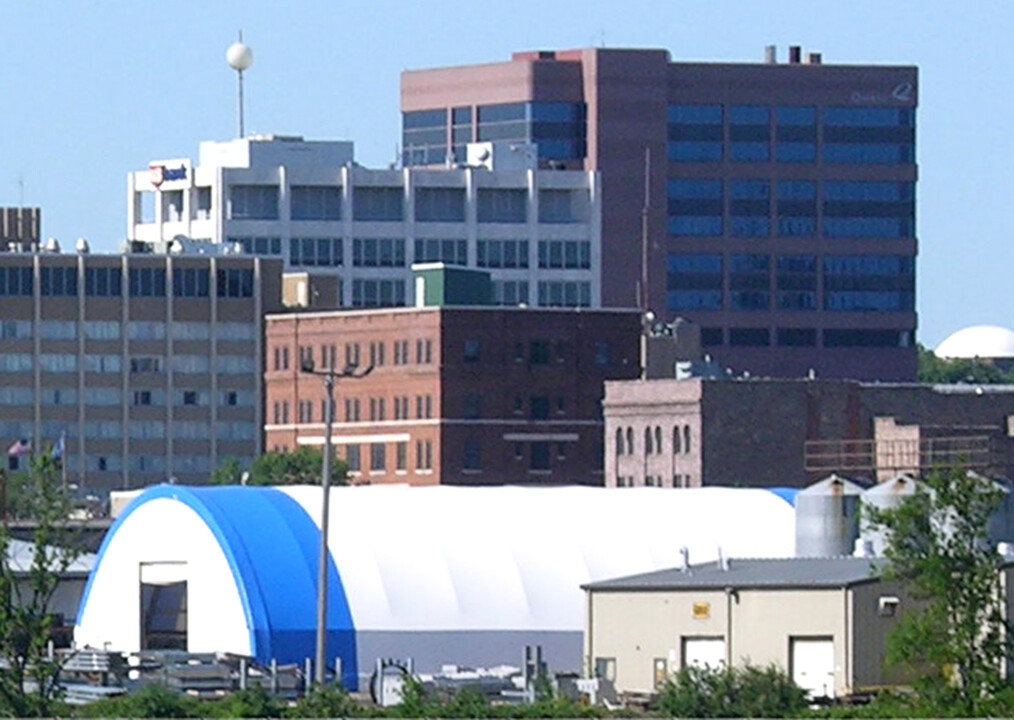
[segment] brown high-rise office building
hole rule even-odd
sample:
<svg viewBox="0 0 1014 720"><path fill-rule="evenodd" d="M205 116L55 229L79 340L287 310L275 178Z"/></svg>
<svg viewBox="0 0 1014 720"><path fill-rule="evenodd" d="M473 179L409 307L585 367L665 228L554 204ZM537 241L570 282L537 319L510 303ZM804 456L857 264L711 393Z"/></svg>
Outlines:
<svg viewBox="0 0 1014 720"><path fill-rule="evenodd" d="M761 63L673 63L666 51L603 49L518 53L507 63L405 72L402 78L403 141L405 165L443 164L448 157L461 161L467 141L501 140L536 143L543 166L599 170L602 177L602 297L604 306L640 305L667 319L686 317L700 324L705 351L734 370L773 376L801 376L812 370L820 376L891 380L913 380L916 371L914 297L917 68L905 66L826 65L819 55L792 47L787 62L778 62L773 48Z"/></svg>

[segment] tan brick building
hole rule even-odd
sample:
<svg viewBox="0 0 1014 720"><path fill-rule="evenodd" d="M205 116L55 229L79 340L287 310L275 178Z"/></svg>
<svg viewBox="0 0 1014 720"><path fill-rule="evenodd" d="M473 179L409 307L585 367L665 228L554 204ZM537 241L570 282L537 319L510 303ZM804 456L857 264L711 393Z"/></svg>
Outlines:
<svg viewBox="0 0 1014 720"><path fill-rule="evenodd" d="M268 450L290 450L299 445L322 446L324 439L325 392L320 378L300 373L300 356L310 355L318 368L374 367L366 378L341 380L336 384L335 422L332 436L338 456L348 461L353 482L482 485L519 484L603 484L601 404L604 380L637 378L640 317L636 310L599 311L450 307L274 314L266 318L265 445Z"/></svg>

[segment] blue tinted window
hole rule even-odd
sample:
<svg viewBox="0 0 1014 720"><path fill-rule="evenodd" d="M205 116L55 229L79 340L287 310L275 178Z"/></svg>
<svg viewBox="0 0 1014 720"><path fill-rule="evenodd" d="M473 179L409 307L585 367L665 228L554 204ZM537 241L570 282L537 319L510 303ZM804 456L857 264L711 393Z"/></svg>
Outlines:
<svg viewBox="0 0 1014 720"><path fill-rule="evenodd" d="M722 218L718 216L669 216L667 224L669 235L680 236L722 236Z"/></svg>
<svg viewBox="0 0 1014 720"><path fill-rule="evenodd" d="M723 196L721 180L670 179L667 184L667 194L669 198L690 199L721 199Z"/></svg>
<svg viewBox="0 0 1014 720"><path fill-rule="evenodd" d="M824 186L824 201L837 200L878 201L910 201L914 199L914 184L907 182L879 182L825 181Z"/></svg>
<svg viewBox="0 0 1014 720"><path fill-rule="evenodd" d="M913 222L902 218L880 217L824 217L824 235L829 238L907 238L913 236Z"/></svg>
<svg viewBox="0 0 1014 720"><path fill-rule="evenodd" d="M586 113L584 104L558 103L531 103L531 120L536 122L569 123L584 122Z"/></svg>
<svg viewBox="0 0 1014 720"><path fill-rule="evenodd" d="M730 118L730 123L736 125L765 125L769 124L769 108L766 106L733 106L729 108Z"/></svg>
<svg viewBox="0 0 1014 720"><path fill-rule="evenodd" d="M816 230L816 222L814 218L810 217L779 217L778 222L778 237L813 237Z"/></svg>
<svg viewBox="0 0 1014 720"><path fill-rule="evenodd" d="M816 121L816 111L814 107L804 106L781 106L776 109L776 121L778 125L789 126L802 126L815 125Z"/></svg>
<svg viewBox="0 0 1014 720"><path fill-rule="evenodd" d="M823 158L825 162L837 164L906 164L914 161L913 145L906 143L826 143L824 147Z"/></svg>
<svg viewBox="0 0 1014 720"><path fill-rule="evenodd" d="M457 107L452 109L452 120L455 125L466 125L471 123L472 113L472 107Z"/></svg>
<svg viewBox="0 0 1014 720"><path fill-rule="evenodd" d="M813 199L816 197L816 182L809 181L781 180L777 182L777 195L779 200L788 199L800 199L798 200Z"/></svg>
<svg viewBox="0 0 1014 720"><path fill-rule="evenodd" d="M730 146L730 160L737 162L764 162L768 161L770 157L769 148L769 143L765 142L733 142Z"/></svg>
<svg viewBox="0 0 1014 720"><path fill-rule="evenodd" d="M403 113L403 129L429 128L444 127L447 121L447 109L440 109L438 110L429 110L409 112Z"/></svg>
<svg viewBox="0 0 1014 720"><path fill-rule="evenodd" d="M778 142L776 145L776 160L779 162L814 162L816 158L816 147L815 143L809 142Z"/></svg>
<svg viewBox="0 0 1014 720"><path fill-rule="evenodd" d="M730 258L730 271L732 274L743 273L763 273L766 278L769 266L769 256L761 254L750 254L748 255L732 255Z"/></svg>
<svg viewBox="0 0 1014 720"><path fill-rule="evenodd" d="M913 309L913 294L909 292L848 291L834 291L825 293L825 309L831 311L860 312L877 312L908 311Z"/></svg>
<svg viewBox="0 0 1014 720"><path fill-rule="evenodd" d="M737 199L768 200L770 193L770 183L766 180L732 180L730 183L730 198Z"/></svg>
<svg viewBox="0 0 1014 720"><path fill-rule="evenodd" d="M721 275L723 266L722 256L717 254L670 254L667 258L667 271L674 272L716 274Z"/></svg>
<svg viewBox="0 0 1014 720"><path fill-rule="evenodd" d="M885 256L871 255L852 255L850 256L825 256L824 261L824 274L829 275L862 275L866 276L881 275L912 275L914 271L914 261L912 257L889 255Z"/></svg>
<svg viewBox="0 0 1014 720"><path fill-rule="evenodd" d="M667 115L669 123L688 124L722 124L722 107L718 105L670 105L667 109Z"/></svg>
<svg viewBox="0 0 1014 720"><path fill-rule="evenodd" d="M893 126L910 127L914 126L914 111L907 108L829 107L824 109L824 124L831 126L864 127L878 127Z"/></svg>
<svg viewBox="0 0 1014 720"><path fill-rule="evenodd" d="M672 310L720 310L722 306L722 291L667 291L667 309Z"/></svg>
<svg viewBox="0 0 1014 720"><path fill-rule="evenodd" d="M478 107L478 123L491 123L515 121L524 121L526 118L526 103L511 103L509 104L483 105Z"/></svg>
<svg viewBox="0 0 1014 720"><path fill-rule="evenodd" d="M722 160L722 143L715 141L670 141L667 146L667 156L670 161L699 162L713 162Z"/></svg>
<svg viewBox="0 0 1014 720"><path fill-rule="evenodd" d="M734 216L730 218L730 235L734 237L766 237L770 235L770 222L767 217L753 216L754 217L740 216Z"/></svg>

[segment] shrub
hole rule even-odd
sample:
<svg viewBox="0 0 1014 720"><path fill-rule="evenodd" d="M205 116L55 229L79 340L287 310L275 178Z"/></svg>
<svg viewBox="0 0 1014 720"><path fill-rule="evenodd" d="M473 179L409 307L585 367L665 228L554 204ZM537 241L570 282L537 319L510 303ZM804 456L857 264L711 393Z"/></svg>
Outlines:
<svg viewBox="0 0 1014 720"><path fill-rule="evenodd" d="M659 708L665 713L674 717L712 718L743 717L786 717L799 713L806 705L806 694L781 669L773 665L762 668L748 665L741 668L727 668L713 669L694 666L683 668L668 680L659 694Z"/></svg>

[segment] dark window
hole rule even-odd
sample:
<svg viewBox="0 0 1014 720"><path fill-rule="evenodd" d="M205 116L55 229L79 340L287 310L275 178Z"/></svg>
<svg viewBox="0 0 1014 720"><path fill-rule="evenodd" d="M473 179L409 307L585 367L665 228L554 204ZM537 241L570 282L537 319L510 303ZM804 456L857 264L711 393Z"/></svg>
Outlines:
<svg viewBox="0 0 1014 720"><path fill-rule="evenodd" d="M701 327L701 337L702 345L707 346L722 346L724 343L724 331L722 328L712 327Z"/></svg>
<svg viewBox="0 0 1014 720"><path fill-rule="evenodd" d="M723 257L717 254L670 254L667 258L667 305L670 310L698 309L703 310L717 310L722 308L722 285Z"/></svg>
<svg viewBox="0 0 1014 720"><path fill-rule="evenodd" d="M254 296L254 286L253 271L249 269L220 269L216 271L217 287L217 297L222 298L249 298Z"/></svg>
<svg viewBox="0 0 1014 720"><path fill-rule="evenodd" d="M414 244L414 262L441 262L450 264L467 265L467 241L463 239L415 239Z"/></svg>
<svg viewBox="0 0 1014 720"><path fill-rule="evenodd" d="M353 193L353 216L356 221L403 221L404 190L400 187L380 187L358 186Z"/></svg>
<svg viewBox="0 0 1014 720"><path fill-rule="evenodd" d="M234 185L230 187L229 202L229 219L266 220L277 220L279 216L278 205L279 190L277 186L271 185Z"/></svg>
<svg viewBox="0 0 1014 720"><path fill-rule="evenodd" d="M502 189L480 188L477 194L477 218L479 222L500 223L525 223L527 219L527 191L522 189Z"/></svg>
<svg viewBox="0 0 1014 720"><path fill-rule="evenodd" d="M595 341L595 353L594 360L596 365L601 366L608 366L611 362L611 344L607 341Z"/></svg>
<svg viewBox="0 0 1014 720"><path fill-rule="evenodd" d="M386 446L382 443L372 443L370 446L370 471L383 471L386 467Z"/></svg>
<svg viewBox="0 0 1014 720"><path fill-rule="evenodd" d="M668 210L668 234L675 236L720 236L723 232L723 189L721 180L678 179L670 179L667 184Z"/></svg>
<svg viewBox="0 0 1014 720"><path fill-rule="evenodd" d="M481 469L481 443L479 439L475 438L467 438L464 443L463 460L463 468L467 470L477 470Z"/></svg>
<svg viewBox="0 0 1014 720"><path fill-rule="evenodd" d="M474 394L465 395L464 402L464 409L463 414L465 419L476 419L481 417L481 396Z"/></svg>
<svg viewBox="0 0 1014 720"><path fill-rule="evenodd" d="M401 471L406 470L407 464L407 442L398 442L396 445L396 470Z"/></svg>
<svg viewBox="0 0 1014 720"><path fill-rule="evenodd" d="M550 470L550 453L551 443L547 442L532 442L530 445L530 470Z"/></svg>
<svg viewBox="0 0 1014 720"><path fill-rule="evenodd" d="M419 187L415 193L415 220L421 222L463 222L465 218L465 190L461 188Z"/></svg>
<svg viewBox="0 0 1014 720"><path fill-rule="evenodd" d="M765 255L731 255L730 260L730 275L731 305L733 310L768 310L770 305L769 279L769 257Z"/></svg>
<svg viewBox="0 0 1014 720"><path fill-rule="evenodd" d="M405 241L401 238L354 238L353 243L353 267L404 267L406 262L405 255Z"/></svg>
<svg viewBox="0 0 1014 720"><path fill-rule="evenodd" d="M906 347L908 335L907 331L889 330L855 329L843 329L839 330L825 329L823 333L824 347Z"/></svg>
<svg viewBox="0 0 1014 720"><path fill-rule="evenodd" d="M85 267L85 295L93 297L122 297L122 270L118 267Z"/></svg>
<svg viewBox="0 0 1014 720"><path fill-rule="evenodd" d="M361 471L361 464L360 445L348 445L346 449L346 460L349 471L353 472L357 472Z"/></svg>
<svg viewBox="0 0 1014 720"><path fill-rule="evenodd" d="M549 362L550 356L550 345L548 341L539 340L530 342L530 363L534 365L537 364L545 364Z"/></svg>
<svg viewBox="0 0 1014 720"><path fill-rule="evenodd" d="M477 245L477 265L481 267L502 268L529 268L528 240L478 240Z"/></svg>
<svg viewBox="0 0 1014 720"><path fill-rule="evenodd" d="M129 288L131 297L166 297L166 274L164 268L145 268L131 268L129 272Z"/></svg>
<svg viewBox="0 0 1014 720"><path fill-rule="evenodd" d="M817 334L815 329L811 328L778 328L776 332L777 342L778 346L793 347L811 347L816 346L816 340Z"/></svg>
<svg viewBox="0 0 1014 720"><path fill-rule="evenodd" d="M541 420L549 419L550 409L550 401L548 396L530 396L530 419Z"/></svg>
<svg viewBox="0 0 1014 720"><path fill-rule="evenodd" d="M766 346L770 345L770 331L766 328L731 328L729 332L729 344L732 346Z"/></svg>
<svg viewBox="0 0 1014 720"><path fill-rule="evenodd" d="M341 207L342 199L340 187L332 186L291 186L291 219L295 221L309 220L322 221L335 221L341 219Z"/></svg>
<svg viewBox="0 0 1014 720"><path fill-rule="evenodd" d="M45 296L76 296L78 285L77 267L41 267L40 272L40 295Z"/></svg>
<svg viewBox="0 0 1014 720"><path fill-rule="evenodd" d="M723 114L721 105L670 105L667 110L668 134L667 156L670 161L679 162L715 162L723 159Z"/></svg>
<svg viewBox="0 0 1014 720"><path fill-rule="evenodd" d="M195 268L173 268L173 296L192 298L209 296L210 273L209 269Z"/></svg>
<svg viewBox="0 0 1014 720"><path fill-rule="evenodd" d="M479 362L480 356L480 341L473 339L469 339L464 342L464 362L469 363L474 363Z"/></svg>

